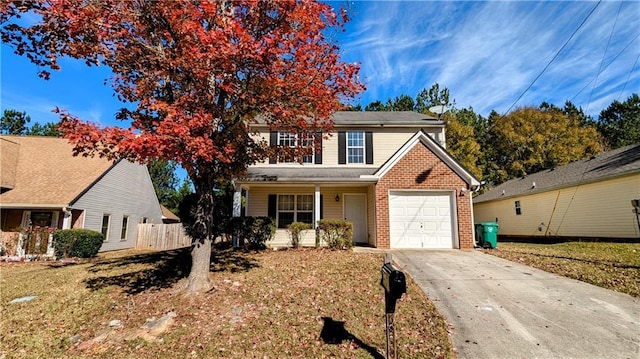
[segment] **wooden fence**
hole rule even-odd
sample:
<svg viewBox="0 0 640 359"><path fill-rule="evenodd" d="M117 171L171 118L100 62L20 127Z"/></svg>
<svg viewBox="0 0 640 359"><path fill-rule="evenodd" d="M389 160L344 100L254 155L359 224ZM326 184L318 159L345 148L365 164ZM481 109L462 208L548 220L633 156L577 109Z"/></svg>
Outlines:
<svg viewBox="0 0 640 359"><path fill-rule="evenodd" d="M191 237L187 235L181 223L175 223L173 224L139 224L136 245L137 250L138 249L171 250L190 246L192 241Z"/></svg>

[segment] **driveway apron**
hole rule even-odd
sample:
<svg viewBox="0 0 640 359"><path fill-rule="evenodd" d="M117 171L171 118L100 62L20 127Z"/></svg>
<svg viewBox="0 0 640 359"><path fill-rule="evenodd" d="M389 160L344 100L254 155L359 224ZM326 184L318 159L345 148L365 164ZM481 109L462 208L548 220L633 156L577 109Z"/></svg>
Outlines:
<svg viewBox="0 0 640 359"><path fill-rule="evenodd" d="M636 298L575 280L559 276L489 255L480 251L459 251L396 250L391 252L397 267L409 275L425 292L452 328L452 340L459 358L640 358L640 301ZM397 327L398 345L402 341L402 328ZM402 315L402 301L397 306L397 316Z"/></svg>

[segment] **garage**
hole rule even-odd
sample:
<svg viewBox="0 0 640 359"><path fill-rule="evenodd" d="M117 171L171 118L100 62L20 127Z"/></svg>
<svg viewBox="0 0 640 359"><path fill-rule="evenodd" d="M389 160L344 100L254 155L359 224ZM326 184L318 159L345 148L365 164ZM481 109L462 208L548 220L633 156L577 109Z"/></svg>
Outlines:
<svg viewBox="0 0 640 359"><path fill-rule="evenodd" d="M454 235L453 226L454 222L452 194L448 192L408 191L390 191L389 196L390 242L391 248L408 248L449 249L454 248Z"/></svg>

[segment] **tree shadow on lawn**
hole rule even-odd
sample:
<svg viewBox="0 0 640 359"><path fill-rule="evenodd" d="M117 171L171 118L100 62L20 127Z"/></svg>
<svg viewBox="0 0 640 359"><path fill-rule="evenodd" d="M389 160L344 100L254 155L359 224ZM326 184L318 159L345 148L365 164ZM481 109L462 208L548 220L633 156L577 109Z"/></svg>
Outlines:
<svg viewBox="0 0 640 359"><path fill-rule="evenodd" d="M359 347L365 349L374 359L384 359L385 357L377 351L377 349L365 343L347 330L344 326L345 322L337 321L330 317L322 317L324 323L321 331L320 336L324 343L337 345L346 340L352 341Z"/></svg>
<svg viewBox="0 0 640 359"><path fill-rule="evenodd" d="M104 273L104 275L85 280L87 289L96 290L111 286L118 286L123 288L127 295L138 294L148 290L156 290L173 287L180 280L187 277L191 268L191 258L190 247L176 250L148 253L113 259L103 260L89 267L88 272L93 273ZM229 244L215 245L212 251L210 268L210 272L245 272L258 267L257 261L253 258L252 253L234 250ZM126 266L132 266L138 263L152 267L123 273L118 268L126 270ZM118 272L113 275L109 272Z"/></svg>

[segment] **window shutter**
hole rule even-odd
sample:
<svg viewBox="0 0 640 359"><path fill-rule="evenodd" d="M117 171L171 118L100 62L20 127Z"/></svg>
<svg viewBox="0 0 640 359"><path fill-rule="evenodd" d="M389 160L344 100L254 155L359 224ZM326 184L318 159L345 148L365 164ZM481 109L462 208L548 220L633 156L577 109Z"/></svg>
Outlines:
<svg viewBox="0 0 640 359"><path fill-rule="evenodd" d="M315 135L315 141L317 145L318 150L315 154L315 164L322 164L322 133L318 131Z"/></svg>
<svg viewBox="0 0 640 359"><path fill-rule="evenodd" d="M277 216L277 195L275 194L269 194L268 197L268 217L270 217L274 219L275 220Z"/></svg>
<svg viewBox="0 0 640 359"><path fill-rule="evenodd" d="M342 131L338 132L338 164L346 164L346 132Z"/></svg>
<svg viewBox="0 0 640 359"><path fill-rule="evenodd" d="M273 150L277 146L278 132L276 131L271 131L270 134L270 145ZM276 164L277 162L276 154L272 153L269 159L269 164Z"/></svg>
<svg viewBox="0 0 640 359"><path fill-rule="evenodd" d="M320 194L320 219L322 220L324 218L323 215L323 196L324 195Z"/></svg>
<svg viewBox="0 0 640 359"><path fill-rule="evenodd" d="M373 164L373 143L372 145L373 139L372 132L365 132L365 148L366 154L365 152L366 160L366 164Z"/></svg>

